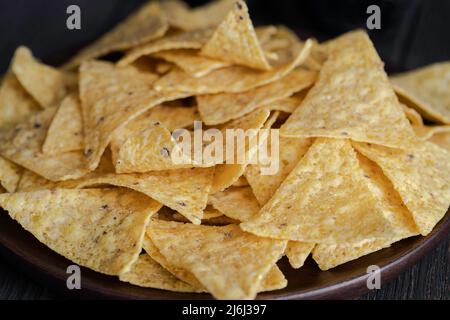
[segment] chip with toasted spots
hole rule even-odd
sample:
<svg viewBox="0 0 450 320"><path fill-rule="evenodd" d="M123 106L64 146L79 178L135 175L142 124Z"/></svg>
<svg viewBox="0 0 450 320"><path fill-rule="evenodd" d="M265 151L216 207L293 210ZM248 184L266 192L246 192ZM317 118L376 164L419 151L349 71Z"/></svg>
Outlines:
<svg viewBox="0 0 450 320"><path fill-rule="evenodd" d="M318 79L301 104L281 128L280 135L290 137L313 137L348 138L359 141L375 143L392 147L403 148L414 143L414 133L396 97L386 74L383 69L383 64L367 34L362 31L354 31L341 36L333 42L328 59L323 65Z"/></svg>
<svg viewBox="0 0 450 320"><path fill-rule="evenodd" d="M106 274L117 275L129 271L141 252L145 229L151 216L159 210L160 204L142 194L124 189L105 189L71 190L58 189L0 195L0 206L8 212L10 216L21 224L23 228L30 232L40 241L55 251L78 264Z"/></svg>
<svg viewBox="0 0 450 320"><path fill-rule="evenodd" d="M259 213L260 207L250 187L231 187L223 191L210 195L209 200L213 207L226 216L239 221L246 221L255 217Z"/></svg>
<svg viewBox="0 0 450 320"><path fill-rule="evenodd" d="M42 148L45 154L57 154L71 151L82 150L84 149L84 142L83 127L80 102L77 94L71 94L64 99L55 114L49 127L45 141Z"/></svg>
<svg viewBox="0 0 450 320"><path fill-rule="evenodd" d="M217 28L211 37L201 50L202 55L235 64L263 70L270 70L271 67L260 44L248 12L248 9L244 1L238 0L222 22Z"/></svg>
<svg viewBox="0 0 450 320"><path fill-rule="evenodd" d="M10 161L0 156L0 185L9 192L15 192L22 174L23 170L21 167Z"/></svg>
<svg viewBox="0 0 450 320"><path fill-rule="evenodd" d="M222 227L200 226L154 220L147 229L147 234L163 256L171 263L177 267L182 268L192 273L213 296L219 299L253 299L261 286L261 282L283 253L286 246L286 241L262 238L243 232L236 224Z"/></svg>
<svg viewBox="0 0 450 320"><path fill-rule="evenodd" d="M296 241L289 241L286 248L285 253L288 258L290 264L293 268L298 269L302 267L315 246L315 243L300 242Z"/></svg>

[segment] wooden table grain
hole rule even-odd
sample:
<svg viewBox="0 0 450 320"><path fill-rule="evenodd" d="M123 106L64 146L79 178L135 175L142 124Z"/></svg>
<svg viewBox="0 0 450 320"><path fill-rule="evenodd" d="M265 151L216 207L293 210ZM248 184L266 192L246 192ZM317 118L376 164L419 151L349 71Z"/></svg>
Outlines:
<svg viewBox="0 0 450 320"><path fill-rule="evenodd" d="M381 289L372 291L369 293L357 298L361 300L412 299L429 299L450 300L450 285L449 281L450 269L450 235L446 240L437 245L436 247L417 263L406 270L391 282L382 284ZM16 266L10 264L4 258L0 258L0 300L37 300L60 299L65 297L32 279L17 270Z"/></svg>

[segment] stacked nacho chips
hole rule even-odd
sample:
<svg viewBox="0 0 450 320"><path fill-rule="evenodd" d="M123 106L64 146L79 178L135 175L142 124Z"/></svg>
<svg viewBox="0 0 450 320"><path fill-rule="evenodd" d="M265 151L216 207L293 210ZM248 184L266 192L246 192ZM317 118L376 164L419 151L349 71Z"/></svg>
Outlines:
<svg viewBox="0 0 450 320"><path fill-rule="evenodd" d="M218 299L254 299L259 292L282 289L288 282L276 264L285 254L292 268L301 268L310 254L323 271L389 246L406 237L428 235L449 209L450 199L449 63L438 64L389 79L369 37L362 31L353 31L321 45L312 39L301 41L285 26L254 26L244 0L219 0L193 10L179 0L149 2L102 38L81 51L61 69L42 64L26 47L18 48L0 88L0 206L47 247L78 264L138 286L181 292L208 292ZM171 157L178 148L178 128L195 135L203 127L223 135L231 130L247 130L255 133L270 132L255 144L250 139L242 147L232 146L244 159L238 163L226 153L222 159L198 160L195 153L183 153L179 163ZM279 160L275 171L265 174L266 160ZM99 60L111 52L123 53L118 61ZM422 115L440 125L424 125ZM260 151L266 147L273 152L261 156ZM212 138L202 145L212 150Z"/></svg>

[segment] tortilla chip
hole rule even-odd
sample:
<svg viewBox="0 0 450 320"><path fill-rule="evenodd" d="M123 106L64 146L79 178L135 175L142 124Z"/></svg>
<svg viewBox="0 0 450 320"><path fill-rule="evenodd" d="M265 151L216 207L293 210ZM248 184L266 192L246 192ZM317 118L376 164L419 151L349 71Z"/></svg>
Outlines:
<svg viewBox="0 0 450 320"><path fill-rule="evenodd" d="M130 136L138 134L143 130L147 129L151 124L159 123L171 131L193 125L194 121L200 120L197 107L190 107L159 105L147 111L140 116L132 120L125 126L115 132L111 142L111 149L113 153L113 159L115 158L115 154L120 147Z"/></svg>
<svg viewBox="0 0 450 320"><path fill-rule="evenodd" d="M213 125L223 123L240 117L252 111L262 105L273 103L280 99L289 97L294 93L312 85L316 79L316 73L299 68L294 70L278 81L268 84L246 92L238 93L227 93L204 95L197 96L198 107L202 120L208 125Z"/></svg>
<svg viewBox="0 0 450 320"><path fill-rule="evenodd" d="M161 124L150 124L148 127L137 134L129 136L113 155L113 160L117 173L129 173L179 169L179 168L202 167L212 166L215 164L205 165L201 163L197 163L192 159L190 154L184 154L177 142L172 136L171 132ZM176 151L179 156L176 163L171 157Z"/></svg>
<svg viewBox="0 0 450 320"><path fill-rule="evenodd" d="M205 76L195 78L186 73L179 68L175 69L155 82L155 90L166 90L189 91L195 94L209 94L225 92L232 92L236 93L250 90L257 87L265 85L278 80L285 76L296 67L302 64L309 55L311 44L309 40L303 45L292 39L292 44L289 48L285 50L285 55L291 57L291 60L285 61L280 65L275 67L270 71L261 71L239 66L232 66L219 69L211 72Z"/></svg>
<svg viewBox="0 0 450 320"><path fill-rule="evenodd" d="M125 50L161 37L165 34L169 27L158 3L153 1L144 5L111 30L101 37L101 38L82 50L63 67L69 69L73 68L85 61L100 57L112 52Z"/></svg>
<svg viewBox="0 0 450 320"><path fill-rule="evenodd" d="M313 243L353 243L368 239L387 238L395 234L395 230L384 215L383 209L377 202L376 198L368 187L354 150L348 140L318 138L276 191L274 195L261 210L259 215L255 219L245 222L240 225L243 230L262 236Z"/></svg>
<svg viewBox="0 0 450 320"><path fill-rule="evenodd" d="M260 209L259 205L250 187L232 187L220 192L210 195L209 200L214 208L218 210L226 216L239 221L247 221L257 216Z"/></svg>
<svg viewBox="0 0 450 320"><path fill-rule="evenodd" d="M265 205L269 199L273 196L275 192L281 184L303 156L307 152L313 141L312 139L308 138L305 139L280 137L279 142L279 168L276 174L268 175L262 175L261 172L262 164L252 164L247 167L244 174L251 187L256 198L261 206ZM271 143L272 139L268 142Z"/></svg>
<svg viewBox="0 0 450 320"><path fill-rule="evenodd" d="M46 188L82 188L108 184L132 189L142 193L179 212L193 223L200 224L210 191L214 172L214 168L208 168L182 169L166 171L160 171L138 174L116 174L109 155L105 154L98 168L80 179L66 181L55 184L46 184L40 179L32 178L18 184L22 189L24 184L27 190L32 190Z"/></svg>
<svg viewBox="0 0 450 320"><path fill-rule="evenodd" d="M39 240L53 250L79 265L85 266L99 272L114 275L118 275L129 270L138 257L142 249L142 243L146 227L151 215L157 212L162 205L139 193L122 189L107 189L69 190L57 189L24 193L4 194L0 195L0 206L7 210L12 218L16 220Z"/></svg>
<svg viewBox="0 0 450 320"><path fill-rule="evenodd" d="M427 235L448 210L450 203L450 164L448 160L450 155L447 151L429 142L421 142L412 147L407 150L392 149L380 146L357 143L354 144L355 148L365 156L379 165L385 174L390 180L406 206L412 214L414 220L422 235Z"/></svg>
<svg viewBox="0 0 450 320"><path fill-rule="evenodd" d="M88 172L87 165L85 158L82 152L73 151L50 156L45 154L41 151L47 132L48 128L55 113L55 108L48 108L43 111L32 116L24 122L20 123L13 127L3 129L0 133L0 154L11 161L40 175L49 180L56 181L79 178Z"/></svg>
<svg viewBox="0 0 450 320"><path fill-rule="evenodd" d="M425 118L447 124L450 124L450 94L449 90L450 84L450 62L443 62L434 64L401 74L395 75L390 79L397 93L411 103Z"/></svg>
<svg viewBox="0 0 450 320"><path fill-rule="evenodd" d="M395 226L397 233L394 237L390 238L361 241L360 243L352 244L344 244L346 243L331 245L319 244L314 248L312 256L322 270L327 270L336 266L390 246L393 243L405 238L417 235L418 231L411 214L404 205L399 195L391 183L376 164L358 153L358 160L363 170L369 186L378 198L379 203L384 206L385 214L386 218Z"/></svg>
<svg viewBox="0 0 450 320"><path fill-rule="evenodd" d="M121 67L131 64L139 58L143 56L154 54L161 51L179 49L200 49L203 45L210 37L213 31L212 29L207 28L205 29L200 29L174 34L137 47L127 52L125 56L116 63Z"/></svg>
<svg viewBox="0 0 450 320"><path fill-rule="evenodd" d="M234 0L220 0L214 1L193 9L189 8L183 1L173 0L161 2L162 9L171 27L172 26L184 30L192 30L217 26L223 19L232 7Z"/></svg>
<svg viewBox="0 0 450 320"><path fill-rule="evenodd" d="M246 139L245 154L245 159L244 163L220 164L215 167L214 181L212 186L211 193L222 191L229 187L239 179L243 175L248 164L252 158L257 152L259 148L250 148L250 139ZM223 127L226 128L239 128L244 130L251 129L260 129L266 121L265 127L270 128L273 123L276 119L276 115L272 116L269 120L267 120L270 114L269 110L257 110L252 113L239 119L235 120ZM235 150L235 154L240 150ZM258 142L262 144L262 141Z"/></svg>
<svg viewBox="0 0 450 320"><path fill-rule="evenodd" d="M30 115L40 109L38 104L25 90L11 71L8 71L2 80L0 91L0 126L15 124L24 120Z"/></svg>
<svg viewBox="0 0 450 320"><path fill-rule="evenodd" d="M281 128L280 135L290 137L314 137L349 138L357 141L370 142L393 147L403 148L414 141L414 133L392 89L387 76L383 69L383 64L373 46L367 34L361 31L356 31L345 34L334 41L330 55L321 70L318 80L315 85L308 93L305 99Z"/></svg>
<svg viewBox="0 0 450 320"><path fill-rule="evenodd" d="M31 52L28 48L22 46L17 49L14 55L12 66L12 70L20 83L31 96L44 108L56 106L60 103L67 93L72 82L72 79L64 73L54 68L43 64L34 58Z"/></svg>
<svg viewBox="0 0 450 320"><path fill-rule="evenodd" d="M244 232L236 224L222 227L199 226L154 220L147 230L147 234L163 256L175 266L185 269L193 274L213 296L219 299L251 299L255 297L258 290L261 286L261 282L283 253L286 246L285 241L260 238Z"/></svg>
<svg viewBox="0 0 450 320"><path fill-rule="evenodd" d="M168 72L172 69L173 65L174 64L166 62L164 61L160 61L162 62L158 62L155 67L155 71L159 74L162 75Z"/></svg>
<svg viewBox="0 0 450 320"><path fill-rule="evenodd" d="M182 50L171 50L159 52L153 55L154 57L166 60L175 64L185 72L193 77L201 77L206 75L212 71L220 68L225 67L230 65L230 63L205 57L199 55L197 51L193 50L186 49Z"/></svg>
<svg viewBox="0 0 450 320"><path fill-rule="evenodd" d="M230 11L222 22L215 31L208 42L201 48L201 55L231 63L267 71L271 69L271 67L265 56L264 52L260 44L250 18L247 6L243 0L237 0Z"/></svg>
<svg viewBox="0 0 450 320"><path fill-rule="evenodd" d="M15 192L22 174L22 168L18 166L12 162L0 156L0 182L1 186L5 188L7 192L11 193Z"/></svg>
<svg viewBox="0 0 450 320"><path fill-rule="evenodd" d="M154 288L178 292L200 292L196 288L180 280L175 277L147 254L141 254L136 262L132 265L131 270L120 275L120 280L126 282L142 287Z"/></svg>
<svg viewBox="0 0 450 320"><path fill-rule="evenodd" d="M42 148L44 153L49 154L58 154L71 151L83 150L84 146L83 128L80 102L77 94L71 94L64 99L55 114L48 130L46 138Z"/></svg>
<svg viewBox="0 0 450 320"><path fill-rule="evenodd" d="M428 126L422 125L424 126L414 126L413 128L417 136L422 140L430 140L433 136L437 134L442 133L450 132L450 126Z"/></svg>
<svg viewBox="0 0 450 320"><path fill-rule="evenodd" d="M315 246L315 243L310 243L293 241L289 241L286 248L285 253L288 258L290 264L293 268L297 269L301 268L309 255L312 251Z"/></svg>
<svg viewBox="0 0 450 320"><path fill-rule="evenodd" d="M412 126L423 126L423 120L419 113L414 109L412 108L410 108L404 104L401 103L402 108L403 108L406 115Z"/></svg>
<svg viewBox="0 0 450 320"><path fill-rule="evenodd" d="M263 292L279 290L286 287L287 285L287 281L284 275L280 269L275 265L274 265L266 275L263 280L261 284L261 286L258 290L258 293Z"/></svg>
<svg viewBox="0 0 450 320"><path fill-rule="evenodd" d="M155 76L148 73L142 73L132 67L116 68L112 63L96 61L89 61L82 64L80 68L80 90L85 138L85 154L91 170L96 168L104 151L109 143L115 130L127 124L127 122L140 115L149 109L163 102L189 96L190 94L179 92L157 92L151 89Z"/></svg>

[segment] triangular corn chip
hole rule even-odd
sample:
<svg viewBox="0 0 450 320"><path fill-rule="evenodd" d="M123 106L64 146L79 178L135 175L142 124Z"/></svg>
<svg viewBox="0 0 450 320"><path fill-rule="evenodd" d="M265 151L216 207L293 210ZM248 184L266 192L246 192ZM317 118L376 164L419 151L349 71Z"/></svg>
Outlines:
<svg viewBox="0 0 450 320"><path fill-rule="evenodd" d="M117 68L111 63L96 61L82 63L80 70L80 96L82 104L82 110L85 138L85 154L91 170L95 169L115 130L125 125L129 121L155 106L165 101L174 100L190 95L182 92L159 92L152 90L152 84L155 78L154 74L143 73L131 67Z"/></svg>
<svg viewBox="0 0 450 320"><path fill-rule="evenodd" d="M380 146L358 143L354 144L358 151L379 165L385 174L390 180L406 206L412 214L415 222L422 235L427 235L441 218L446 214L450 204L450 162L448 161L450 153L430 142L422 142L406 150L393 149Z"/></svg>
<svg viewBox="0 0 450 320"><path fill-rule="evenodd" d="M403 148L408 144L412 145L414 138L414 133L394 93L387 76L383 69L383 64L366 33L360 31L348 33L338 38L333 44L331 52L321 71L315 86L310 90L302 103L281 128L280 135L291 137L314 137L347 138L359 141L375 143L393 147Z"/></svg>
<svg viewBox="0 0 450 320"><path fill-rule="evenodd" d="M357 242L362 240L392 237L396 231L385 217L382 208L377 202L376 198L368 187L354 151L348 140L340 140L321 138L314 143L266 204L255 219L245 222L240 225L243 230L262 236L313 243L327 243L331 244L347 242Z"/></svg>
<svg viewBox="0 0 450 320"><path fill-rule="evenodd" d="M413 127L416 134L421 140L429 140L434 136L441 133L450 133L450 126L427 126L423 125L421 126L415 126Z"/></svg>
<svg viewBox="0 0 450 320"><path fill-rule="evenodd" d="M109 155L105 154L102 159L99 166L96 170L77 180L71 180L57 183L45 182L37 177L26 175L26 181L22 178L19 184L19 190L33 190L45 188L82 188L108 184L132 189L142 193L179 212L193 223L200 224L210 191L214 172L213 168L180 169L176 170L151 172L139 174L116 174Z"/></svg>
<svg viewBox="0 0 450 320"><path fill-rule="evenodd" d="M213 125L223 123L240 117L252 111L260 106L272 103L279 99L286 98L299 91L312 85L316 79L316 73L299 68L294 70L284 77L279 80L252 90L240 93L227 93L204 95L197 96L198 107L202 120L208 125Z"/></svg>
<svg viewBox="0 0 450 320"><path fill-rule="evenodd" d="M226 216L239 221L246 221L258 215L260 208L258 203L250 187L232 187L220 192L210 195L208 200L214 208L218 210Z"/></svg>
<svg viewBox="0 0 450 320"><path fill-rule="evenodd" d="M232 184L232 187L241 187L248 186L249 184L247 180L244 176L241 176L237 181Z"/></svg>
<svg viewBox="0 0 450 320"><path fill-rule="evenodd" d="M285 241L260 238L244 232L236 224L222 227L199 226L154 220L147 230L147 234L164 257L171 263L177 267L185 269L192 273L215 298L222 299L253 299L261 286L261 282L283 253L286 246Z"/></svg>
<svg viewBox="0 0 450 320"><path fill-rule="evenodd" d="M17 49L14 55L12 66L12 70L21 84L32 97L44 108L57 106L65 96L73 83L72 77L52 67L43 64L35 59L28 48L22 46Z"/></svg>
<svg viewBox="0 0 450 320"><path fill-rule="evenodd" d="M25 90L11 71L8 71L2 80L0 90L0 126L15 124L24 120L31 114L39 110L40 109L38 104Z"/></svg>
<svg viewBox="0 0 450 320"><path fill-rule="evenodd" d="M76 151L63 153L53 156L45 155L41 150L49 127L52 119L55 112L55 108L48 108L43 111L32 116L22 123L20 123L13 127L4 129L0 133L0 154L11 161L36 173L44 177L49 180L56 181L79 178L88 172L87 165L84 155L81 151Z"/></svg>
<svg viewBox="0 0 450 320"><path fill-rule="evenodd" d="M391 182L384 175L381 169L371 161L364 157L358 154L358 158L370 188L372 189L377 196L380 204L383 204L387 214L386 216L396 228L398 235L391 238L383 238L363 241L355 244L344 244L346 243L332 245L318 244L314 249L312 255L314 259L322 270L327 270L336 266L390 246L391 244L404 238L419 234L411 214L404 205L398 193L394 189Z"/></svg>
<svg viewBox="0 0 450 320"><path fill-rule="evenodd" d="M113 159L115 158L115 154L123 143L131 136L137 134L146 129L153 124L159 123L171 131L189 126L193 126L195 120L200 120L197 107L183 107L159 105L146 112L140 116L132 120L125 126L115 132L111 142L111 149L113 153Z"/></svg>
<svg viewBox="0 0 450 320"><path fill-rule="evenodd" d="M288 258L289 262L292 267L296 269L301 268L309 255L312 251L315 246L315 243L300 242L296 241L289 241L286 248L285 253Z"/></svg>
<svg viewBox="0 0 450 320"><path fill-rule="evenodd" d="M232 7L234 0L219 0L213 1L202 6L191 9L183 1L173 0L169 0L161 3L162 10L171 26L185 30L192 30L217 26L223 19Z"/></svg>
<svg viewBox="0 0 450 320"><path fill-rule="evenodd" d="M64 66L68 69L78 66L81 62L100 57L109 53L116 51L122 51L130 48L150 41L163 36L169 27L158 3L153 1L141 7L137 12L132 14L97 41L82 50Z"/></svg>
<svg viewBox="0 0 450 320"><path fill-rule="evenodd" d="M201 77L206 75L212 71L219 68L226 67L230 65L230 63L218 60L213 59L199 55L197 51L193 50L186 50L175 50L163 51L155 54L152 56L171 62L175 64L185 72L190 75L194 77Z"/></svg>
<svg viewBox="0 0 450 320"><path fill-rule="evenodd" d="M305 61L310 52L311 44L309 40L303 45L293 40L291 46L285 50L286 55L292 58L286 61L282 64L275 67L269 71L261 71L239 66L232 66L219 69L211 72L205 76L194 78L180 69L175 69L155 82L155 88L158 90L166 90L189 91L198 94L208 94L226 92L243 92L279 80Z"/></svg>
<svg viewBox="0 0 450 320"><path fill-rule="evenodd" d="M409 102L428 119L441 122L441 123L450 124L450 94L449 90L450 84L450 62L443 62L434 64L415 70L391 77L391 80L397 93Z"/></svg>
<svg viewBox="0 0 450 320"><path fill-rule="evenodd" d="M429 139L429 141L440 146L440 147L445 149L450 152L450 126L446 126L443 130L433 133L433 134Z"/></svg>
<svg viewBox="0 0 450 320"><path fill-rule="evenodd" d="M43 152L47 154L57 154L71 151L82 150L84 149L83 128L80 102L77 94L71 94L64 99L58 109L51 123L47 133L47 136L43 145Z"/></svg>
<svg viewBox="0 0 450 320"><path fill-rule="evenodd" d="M107 189L69 190L57 189L24 193L4 194L0 195L0 206L9 212L10 216L17 221L40 241L53 250L76 263L90 268L96 271L112 275L118 275L129 270L138 257L142 249L142 243L146 227L151 215L157 212L162 205L139 193L123 189Z"/></svg>
<svg viewBox="0 0 450 320"><path fill-rule="evenodd" d="M256 198L262 207L270 199L281 184L303 156L307 152L313 141L312 139L308 138L304 139L300 138L291 138L279 137L279 166L278 171L274 174L269 174L263 175L261 172L261 168L265 166L258 164L250 164L246 169L244 174L251 187ZM268 142L272 144L272 139Z"/></svg>
<svg viewBox="0 0 450 320"><path fill-rule="evenodd" d="M172 136L170 131L161 124L150 124L148 127L137 134L129 136L123 144L113 153L113 160L117 173L129 173L179 169L180 168L214 166L214 162L206 166L201 163L197 163L191 158L191 154L184 154L180 147ZM172 156L175 151L178 155L175 162Z"/></svg>
<svg viewBox="0 0 450 320"><path fill-rule="evenodd" d="M192 286L178 279L165 269L157 262L151 258L148 254L141 254L136 262L131 266L131 270L120 275L120 280L126 282L139 286L167 290L177 292L199 292L199 290Z"/></svg>
<svg viewBox="0 0 450 320"><path fill-rule="evenodd" d="M154 54L161 51L179 49L200 49L210 37L213 31L212 29L205 28L207 29L198 29L186 32L179 33L165 37L137 47L131 50L121 59L116 63L122 67L132 63L141 57L148 55Z"/></svg>
<svg viewBox="0 0 450 320"><path fill-rule="evenodd" d="M268 71L271 67L265 56L256 34L251 20L249 15L247 6L243 0L237 0L223 21L215 31L208 42L202 47L201 52L202 55L231 63Z"/></svg>
<svg viewBox="0 0 450 320"><path fill-rule="evenodd" d="M18 185L23 171L22 168L10 161L0 156L0 185L10 193L15 192Z"/></svg>
<svg viewBox="0 0 450 320"><path fill-rule="evenodd" d="M222 191L229 187L239 179L243 175L248 164L258 151L259 148L251 145L252 137L246 139L244 160L243 163L220 164L215 167L214 181L212 186L211 193ZM260 129L267 120L267 123L263 126L269 129L276 120L277 114L268 119L270 112L264 109L262 110L257 110L250 114L230 122L224 126L224 129L232 129L237 128L245 130L250 129ZM239 151L236 145L235 153L241 152ZM263 143L263 141L256 141L259 143Z"/></svg>
<svg viewBox="0 0 450 320"><path fill-rule="evenodd" d="M291 96L290 97L278 99L274 101L261 106L259 107L268 109L272 111L279 111L291 114L292 113L294 112L297 107L301 104L305 97L308 90L304 90Z"/></svg>

